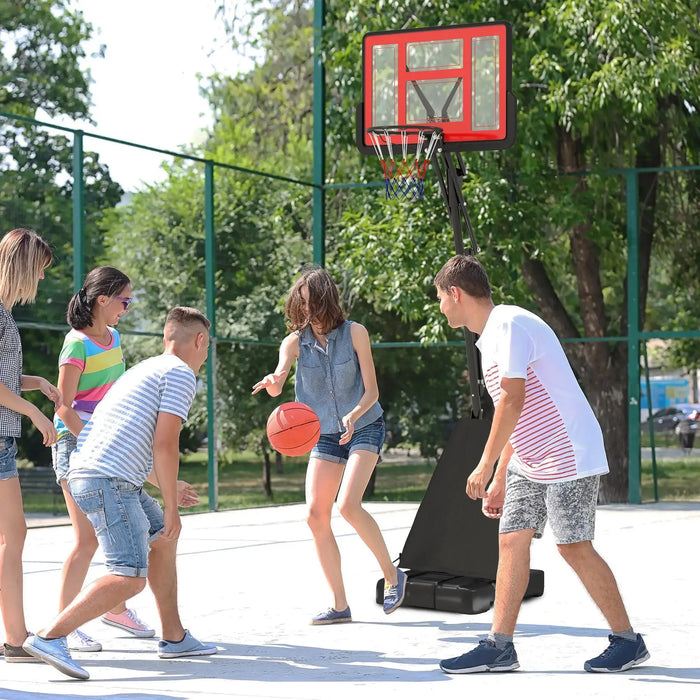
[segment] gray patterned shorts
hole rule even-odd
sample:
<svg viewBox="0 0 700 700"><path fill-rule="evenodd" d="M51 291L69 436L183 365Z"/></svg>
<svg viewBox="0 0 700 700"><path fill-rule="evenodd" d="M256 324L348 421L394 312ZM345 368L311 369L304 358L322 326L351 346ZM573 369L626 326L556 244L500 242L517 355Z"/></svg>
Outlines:
<svg viewBox="0 0 700 700"><path fill-rule="evenodd" d="M555 483L536 482L526 478L520 469L511 461L507 468L505 502L499 528L500 534L528 529L535 529L535 538L541 538L548 519L557 544L568 544L594 540L595 516L599 483L599 476L590 476L571 481Z"/></svg>

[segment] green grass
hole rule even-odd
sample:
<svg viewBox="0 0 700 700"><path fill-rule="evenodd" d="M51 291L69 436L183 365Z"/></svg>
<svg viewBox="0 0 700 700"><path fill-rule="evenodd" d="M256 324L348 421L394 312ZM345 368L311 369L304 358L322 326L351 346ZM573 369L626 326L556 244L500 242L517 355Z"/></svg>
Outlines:
<svg viewBox="0 0 700 700"><path fill-rule="evenodd" d="M262 461L251 452L223 457L219 463L219 510L304 502L305 458L284 458L283 474L276 474L273 466L271 478L272 498L264 496L262 485ZM374 495L368 501L395 502L418 502L422 499L435 465L428 460L419 462L385 462L380 465L376 478ZM700 454L691 458L658 461L657 474L659 499L669 501L700 501ZM206 452L183 456L180 469L180 478L190 482L200 495L200 504L188 511L207 511L209 507L208 490L207 457ZM25 512L53 512L53 501L51 495L29 494L24 499ZM645 503L654 499L651 460L642 460L642 498ZM59 512L66 513L64 503L59 503ZM157 490L146 487L155 494Z"/></svg>
<svg viewBox="0 0 700 700"><path fill-rule="evenodd" d="M679 438L673 431L668 431L664 432L655 432L654 436L655 448L679 448ZM651 447L651 439L649 433L642 432L640 436L640 442L642 447Z"/></svg>
<svg viewBox="0 0 700 700"><path fill-rule="evenodd" d="M225 509L249 507L304 502L304 486L307 458L284 458L283 474L276 474L273 464L271 477L272 499L266 498L262 488L262 461L250 452L228 456L219 463L219 509ZM427 463L383 463L377 472L374 495L369 501L421 501L434 467ZM200 504L194 510L208 510L208 488L206 464L206 454L198 453L184 457L180 469L180 478L192 484L200 495Z"/></svg>
<svg viewBox="0 0 700 700"><path fill-rule="evenodd" d="M670 501L700 501L700 459L697 455L684 459L662 460L657 462L657 484L659 500ZM642 460L642 502L654 501L652 464L651 460Z"/></svg>

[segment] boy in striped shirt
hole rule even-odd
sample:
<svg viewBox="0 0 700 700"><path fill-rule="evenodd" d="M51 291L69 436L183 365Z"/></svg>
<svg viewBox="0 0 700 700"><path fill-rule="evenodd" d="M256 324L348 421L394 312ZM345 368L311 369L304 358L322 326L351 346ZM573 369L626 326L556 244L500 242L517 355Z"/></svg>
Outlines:
<svg viewBox="0 0 700 700"><path fill-rule="evenodd" d="M600 427L553 330L537 316L517 306L494 305L486 272L474 256L456 255L446 263L434 279L441 310L452 328L464 326L480 337L476 344L481 353L484 379L495 408L492 426L479 463L468 479L466 491L470 499L483 498L482 512L489 518L499 518L499 562L491 633L474 649L458 657L441 661L441 669L448 673L515 670L519 665L513 642L516 621L529 578L529 551L532 539L541 537L546 521L550 523L560 553L577 574L610 625L609 647L599 656L584 663L586 672L622 672L650 658L641 635L634 632L611 570L592 546L599 477L609 471Z"/></svg>
<svg viewBox="0 0 700 700"><path fill-rule="evenodd" d="M189 504L193 492L178 494L179 434L196 392L196 375L207 358L210 322L197 309L177 306L168 313L164 329L164 353L138 363L118 379L97 406L93 415L79 435L77 447L71 456L67 479L74 500L93 525L104 554L108 573L83 590L50 625L28 638L23 647L28 652L52 665L67 675L80 679L90 678L88 672L72 660L66 644L66 635L141 591L148 580L161 614L162 638L158 646L158 655L163 658L216 654L217 649L194 638L182 625L177 607L176 551L181 525L178 506ZM158 486L162 494L163 508L141 488L146 480Z"/></svg>

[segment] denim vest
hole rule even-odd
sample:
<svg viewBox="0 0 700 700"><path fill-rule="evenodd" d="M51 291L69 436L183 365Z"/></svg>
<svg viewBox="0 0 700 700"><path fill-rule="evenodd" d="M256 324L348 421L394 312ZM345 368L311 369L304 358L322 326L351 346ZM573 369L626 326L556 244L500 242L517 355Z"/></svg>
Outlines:
<svg viewBox="0 0 700 700"><path fill-rule="evenodd" d="M309 325L299 333L299 355L297 361L295 380L295 399L310 406L318 414L322 434L341 433L345 431L341 421L344 416L357 406L365 391L358 358L353 348L351 336L351 321L346 321L326 335L327 346L325 352L317 342ZM378 419L383 413L381 405L377 402L354 423L356 431Z"/></svg>

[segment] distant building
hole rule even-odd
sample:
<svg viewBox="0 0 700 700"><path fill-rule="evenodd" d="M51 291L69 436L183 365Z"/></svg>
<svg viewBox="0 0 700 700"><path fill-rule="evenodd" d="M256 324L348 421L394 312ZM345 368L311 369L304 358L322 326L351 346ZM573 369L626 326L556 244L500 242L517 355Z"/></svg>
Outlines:
<svg viewBox="0 0 700 700"><path fill-rule="evenodd" d="M654 412L661 408L682 403L688 403L692 402L690 380L686 377L675 377L667 376L665 377L656 377L650 378L650 388L652 412ZM649 412L649 402L648 402L646 381L642 377L641 386L641 419L645 421Z"/></svg>

